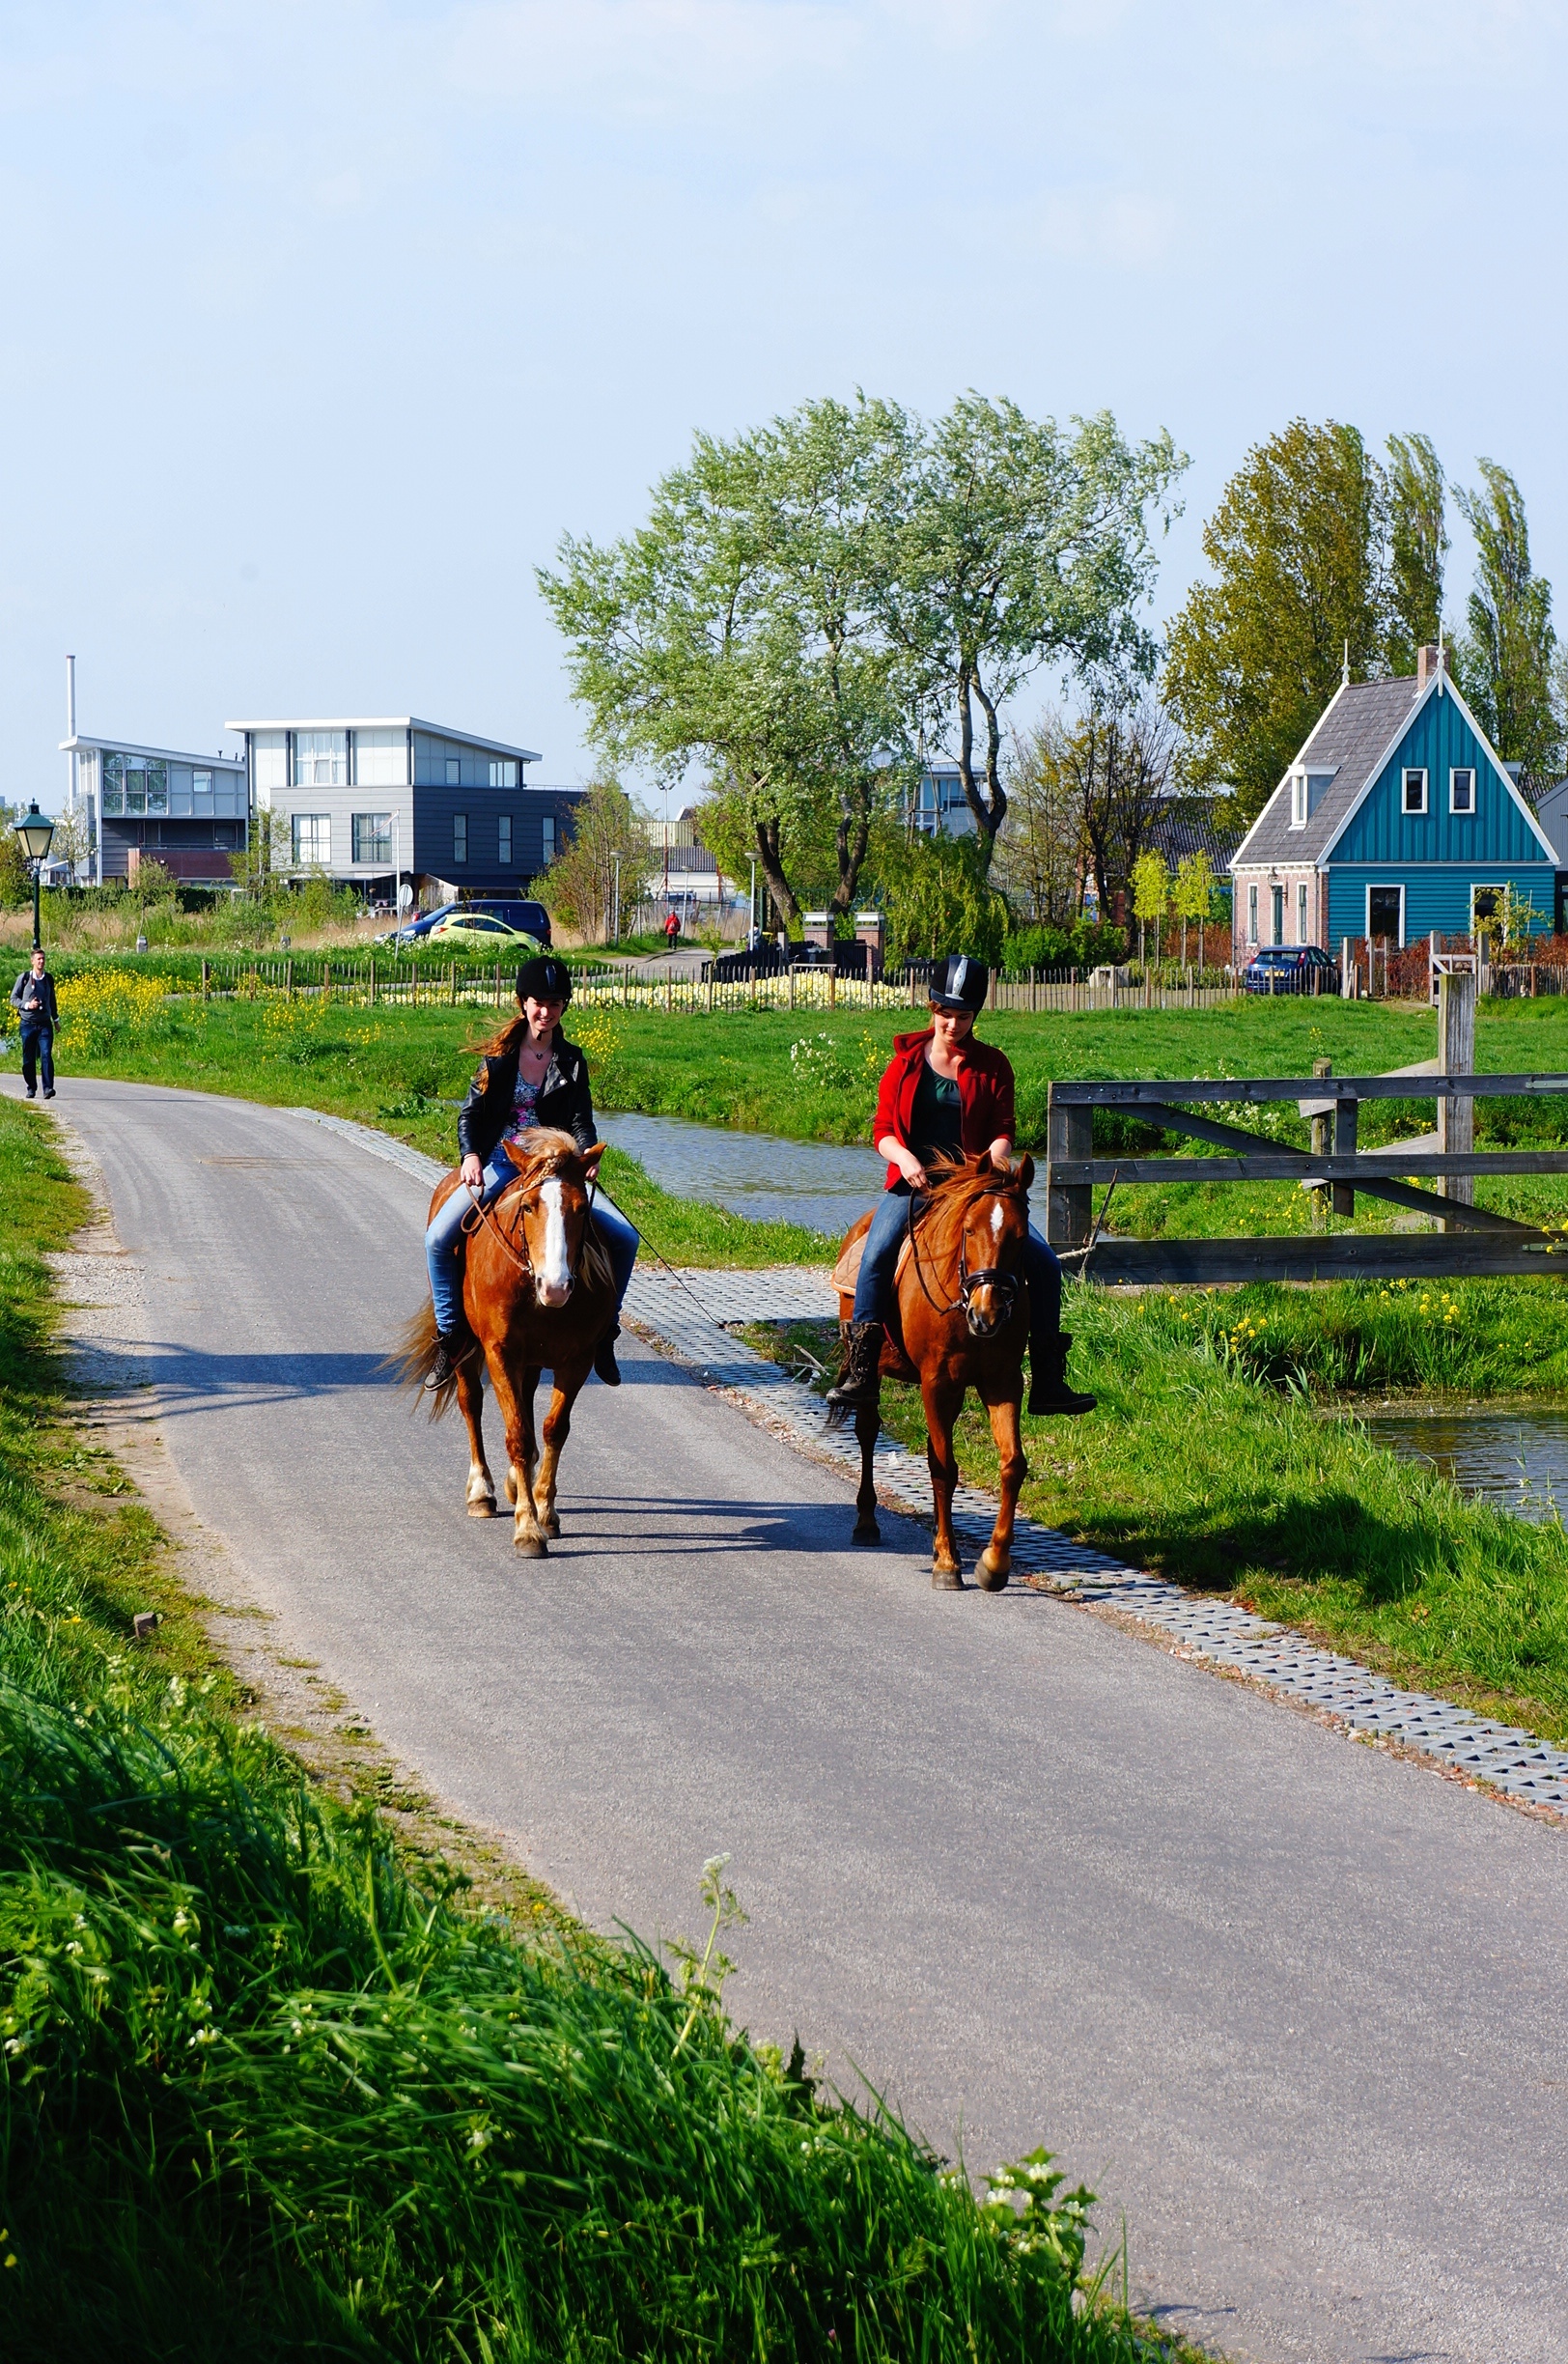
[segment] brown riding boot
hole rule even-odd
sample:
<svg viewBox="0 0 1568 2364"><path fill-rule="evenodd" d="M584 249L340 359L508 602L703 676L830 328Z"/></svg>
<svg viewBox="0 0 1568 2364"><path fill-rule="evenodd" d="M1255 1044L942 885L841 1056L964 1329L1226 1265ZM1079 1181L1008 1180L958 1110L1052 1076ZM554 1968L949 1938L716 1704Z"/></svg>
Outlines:
<svg viewBox="0 0 1568 2364"><path fill-rule="evenodd" d="M825 1399L830 1407L854 1410L877 1407L880 1397L880 1359L884 1337L883 1324L878 1320L848 1324L844 1362L837 1381Z"/></svg>
<svg viewBox="0 0 1568 2364"><path fill-rule="evenodd" d="M1031 1381L1027 1408L1031 1417L1077 1416L1096 1410L1097 1397L1075 1390L1067 1384L1065 1366L1073 1341L1072 1335L1058 1332L1044 1340L1030 1342Z"/></svg>

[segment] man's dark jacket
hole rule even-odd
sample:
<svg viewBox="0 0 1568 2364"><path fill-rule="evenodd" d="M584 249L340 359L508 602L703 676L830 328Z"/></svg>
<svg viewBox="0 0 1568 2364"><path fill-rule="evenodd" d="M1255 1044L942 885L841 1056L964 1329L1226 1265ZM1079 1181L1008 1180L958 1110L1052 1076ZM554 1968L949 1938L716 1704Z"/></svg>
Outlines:
<svg viewBox="0 0 1568 2364"><path fill-rule="evenodd" d="M35 980L30 968L17 978L10 997L20 1015L23 1027L57 1032L59 1026L54 980L47 971ZM36 987L36 1003L30 1008L23 1006L23 994L31 986Z"/></svg>
<svg viewBox="0 0 1568 2364"><path fill-rule="evenodd" d="M486 1165L512 1120L518 1061L516 1051L484 1059L473 1080L458 1116L458 1136L461 1155L474 1154ZM547 1068L534 1107L538 1125L567 1131L583 1150L597 1142L586 1058L581 1049L566 1040L557 1027Z"/></svg>

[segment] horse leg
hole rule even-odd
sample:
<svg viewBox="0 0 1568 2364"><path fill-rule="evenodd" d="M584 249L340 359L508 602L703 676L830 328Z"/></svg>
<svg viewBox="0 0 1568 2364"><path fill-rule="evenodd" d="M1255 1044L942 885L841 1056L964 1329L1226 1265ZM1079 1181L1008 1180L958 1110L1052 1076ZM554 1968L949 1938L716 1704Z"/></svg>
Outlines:
<svg viewBox="0 0 1568 2364"><path fill-rule="evenodd" d="M977 1564L977 1578L983 1590L998 1591L1006 1587L1011 1568L1011 1552L1017 1502L1027 1466L1021 1440L1021 1396L1016 1393L994 1394L982 1391L998 1457L1000 1501L992 1536Z"/></svg>
<svg viewBox="0 0 1568 2364"><path fill-rule="evenodd" d="M876 1514L877 1499L874 1478L874 1448L880 1429L880 1412L874 1405L858 1409L855 1416L855 1432L861 1454L861 1477L856 1498L857 1518L853 1539L857 1543L880 1544L882 1539Z"/></svg>
<svg viewBox="0 0 1568 2364"><path fill-rule="evenodd" d="M959 1473L952 1441L953 1428L963 1400L963 1387L927 1379L922 1390L928 1427L928 1462L933 1487L935 1521L933 1585L938 1589L963 1589L962 1567L952 1528L951 1506Z"/></svg>
<svg viewBox="0 0 1568 2364"><path fill-rule="evenodd" d="M537 1515L532 1487L535 1443L533 1423L533 1387L528 1382L537 1381L537 1368L523 1370L519 1390L497 1359L491 1365L491 1381L505 1424L510 1469L507 1495L515 1504L514 1546L527 1558L547 1557L546 1537Z"/></svg>
<svg viewBox="0 0 1568 2364"><path fill-rule="evenodd" d="M585 1360L580 1368L555 1369L552 1400L543 1424L543 1446L534 1489L536 1510L546 1534L556 1538L562 1534L556 1508L557 1474L560 1456L570 1433L572 1410L592 1365Z"/></svg>
<svg viewBox="0 0 1568 2364"><path fill-rule="evenodd" d="M504 1486L505 1496L509 1504L515 1506L518 1499L518 1467L524 1468L531 1481L538 1456L534 1413L536 1393L543 1366L531 1365L524 1367L518 1392L522 1417L523 1458L521 1463L509 1467Z"/></svg>
<svg viewBox="0 0 1568 2364"><path fill-rule="evenodd" d="M486 1459L483 1441L483 1367L480 1356L471 1354L458 1366L457 1395L467 1429L470 1446L470 1467L465 1499L468 1516L489 1518L496 1514L494 1483Z"/></svg>

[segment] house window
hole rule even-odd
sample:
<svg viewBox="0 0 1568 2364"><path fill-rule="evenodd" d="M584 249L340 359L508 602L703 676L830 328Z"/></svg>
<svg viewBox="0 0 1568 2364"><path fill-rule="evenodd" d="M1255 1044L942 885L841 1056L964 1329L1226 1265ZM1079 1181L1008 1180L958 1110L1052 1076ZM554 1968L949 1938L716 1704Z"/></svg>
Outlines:
<svg viewBox="0 0 1568 2364"><path fill-rule="evenodd" d="M1402 810L1407 815L1419 815L1427 812L1427 774L1425 770L1406 768L1402 774Z"/></svg>
<svg viewBox="0 0 1568 2364"><path fill-rule="evenodd" d="M1248 886L1248 915L1247 941L1249 944L1256 945L1258 942L1258 889L1256 884Z"/></svg>
<svg viewBox="0 0 1568 2364"><path fill-rule="evenodd" d="M211 770L196 769L192 775L192 788L193 798L199 800L207 800L210 805L212 794L213 780Z"/></svg>
<svg viewBox="0 0 1568 2364"><path fill-rule="evenodd" d="M490 784L492 788L515 789L517 785L517 764L515 758L491 759L489 766Z"/></svg>
<svg viewBox="0 0 1568 2364"><path fill-rule="evenodd" d="M294 733L294 784L300 786L341 785L347 782L347 735L346 731L315 730Z"/></svg>
<svg viewBox="0 0 1568 2364"><path fill-rule="evenodd" d="M453 859L455 863L466 863L468 857L468 818L466 814L459 813L453 815Z"/></svg>
<svg viewBox="0 0 1568 2364"><path fill-rule="evenodd" d="M327 866L330 862L330 816L326 814L294 813L292 818L292 846L294 866Z"/></svg>
<svg viewBox="0 0 1568 2364"><path fill-rule="evenodd" d="M462 781L461 758L449 756L445 760L445 785L460 785Z"/></svg>
<svg viewBox="0 0 1568 2364"><path fill-rule="evenodd" d="M1404 942L1404 887L1400 886L1372 886L1367 888L1367 935L1370 940L1402 945Z"/></svg>
<svg viewBox="0 0 1568 2364"><path fill-rule="evenodd" d="M1457 815L1470 815L1475 811L1475 774L1473 768L1453 768L1450 773L1450 813Z"/></svg>
<svg viewBox="0 0 1568 2364"><path fill-rule="evenodd" d="M542 823L542 850L544 861L546 865L555 859L556 846L556 828L555 817L551 814L545 814Z"/></svg>
<svg viewBox="0 0 1568 2364"><path fill-rule="evenodd" d="M110 751L104 754L102 811L107 816L163 815L168 813L168 773L165 764Z"/></svg>
<svg viewBox="0 0 1568 2364"><path fill-rule="evenodd" d="M353 813L352 818L352 859L357 864L378 864L390 863L392 858L392 817L390 813Z"/></svg>
<svg viewBox="0 0 1568 2364"><path fill-rule="evenodd" d="M1271 887L1272 918L1272 944L1278 945L1283 943L1284 923L1285 889L1281 884Z"/></svg>
<svg viewBox="0 0 1568 2364"><path fill-rule="evenodd" d="M1490 886L1471 886L1471 934L1496 926L1502 911L1506 890L1502 885Z"/></svg>
<svg viewBox="0 0 1568 2364"><path fill-rule="evenodd" d="M1292 809L1290 826L1294 829L1304 828L1307 818L1307 780L1304 774L1293 775L1291 783Z"/></svg>
<svg viewBox="0 0 1568 2364"><path fill-rule="evenodd" d="M1297 942L1303 945L1309 942L1308 925L1309 889L1306 882L1301 882L1298 886Z"/></svg>
<svg viewBox="0 0 1568 2364"><path fill-rule="evenodd" d="M503 814L498 817L497 829L498 832L498 862L503 867L510 867L513 858L513 817L509 814Z"/></svg>

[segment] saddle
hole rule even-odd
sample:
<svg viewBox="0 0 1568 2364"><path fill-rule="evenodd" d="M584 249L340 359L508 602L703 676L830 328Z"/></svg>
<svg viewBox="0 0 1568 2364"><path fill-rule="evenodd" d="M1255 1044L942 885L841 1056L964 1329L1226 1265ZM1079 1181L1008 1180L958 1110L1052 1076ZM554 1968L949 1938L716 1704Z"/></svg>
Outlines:
<svg viewBox="0 0 1568 2364"><path fill-rule="evenodd" d="M854 1297L863 1257L865 1242L872 1218L869 1213L859 1218L845 1239L829 1280L840 1295L840 1319L846 1323L852 1316ZM918 1377L903 1344L896 1292L911 1254L912 1242L907 1235L902 1243L895 1268L893 1300L881 1363L883 1375L910 1382Z"/></svg>

